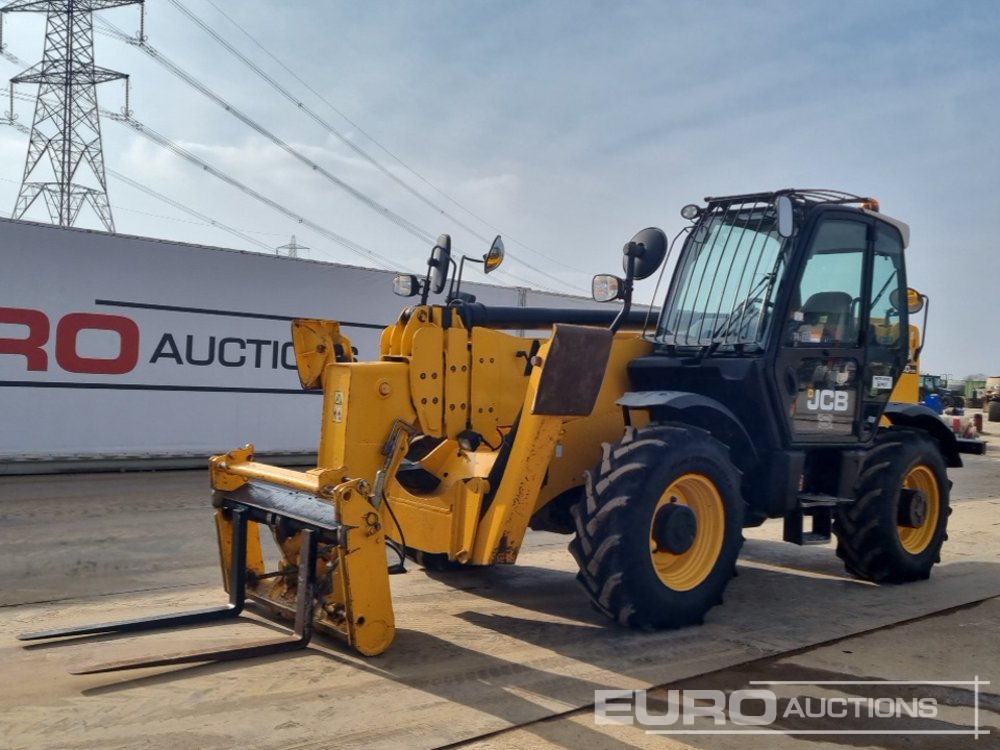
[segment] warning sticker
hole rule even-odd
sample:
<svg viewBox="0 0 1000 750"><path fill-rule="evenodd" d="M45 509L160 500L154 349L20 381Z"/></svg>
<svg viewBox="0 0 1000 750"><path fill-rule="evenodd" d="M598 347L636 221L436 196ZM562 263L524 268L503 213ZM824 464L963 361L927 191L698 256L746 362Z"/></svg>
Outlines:
<svg viewBox="0 0 1000 750"><path fill-rule="evenodd" d="M873 376L872 381L872 388L880 390L891 390L893 387L893 378L890 376Z"/></svg>

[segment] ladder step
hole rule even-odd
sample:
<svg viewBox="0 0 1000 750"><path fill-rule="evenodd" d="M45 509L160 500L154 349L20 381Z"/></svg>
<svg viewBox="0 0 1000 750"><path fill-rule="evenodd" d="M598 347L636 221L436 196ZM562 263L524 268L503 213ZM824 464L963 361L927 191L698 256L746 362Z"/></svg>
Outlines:
<svg viewBox="0 0 1000 750"><path fill-rule="evenodd" d="M831 535L812 532L806 532L802 534L801 545L820 545L828 543L831 539Z"/></svg>
<svg viewBox="0 0 1000 750"><path fill-rule="evenodd" d="M833 509L831 505L822 505L804 509L800 507L791 512L785 517L783 539L789 542L800 545L809 545L824 544L831 540L832 532ZM803 521L808 516L811 520L811 528L805 530Z"/></svg>
<svg viewBox="0 0 1000 750"><path fill-rule="evenodd" d="M797 498L801 508L824 507L833 507L839 505L854 503L854 498L840 497L822 493L800 493Z"/></svg>

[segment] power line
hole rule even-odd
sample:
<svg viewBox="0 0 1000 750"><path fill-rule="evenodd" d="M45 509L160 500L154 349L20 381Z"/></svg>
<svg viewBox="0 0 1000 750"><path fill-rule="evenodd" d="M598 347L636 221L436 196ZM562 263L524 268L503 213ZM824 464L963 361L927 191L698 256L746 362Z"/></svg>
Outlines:
<svg viewBox="0 0 1000 750"><path fill-rule="evenodd" d="M147 43L129 36L103 19L98 19L102 26L111 30L119 39L139 48L173 74L221 107L260 135L274 144L319 175L341 188L353 197L405 231L427 243L433 242L434 236L334 175L248 116L189 74L168 58Z"/></svg>
<svg viewBox="0 0 1000 750"><path fill-rule="evenodd" d="M180 203L110 168L106 168L107 172L117 179L159 200L201 220L205 224L224 230L240 238L269 252L273 251L271 246L245 234L241 231L233 228L206 215ZM30 135L30 129L11 118L6 123L23 134ZM26 100L32 100L31 96L14 93L5 89L0 89L0 94L10 93L11 97ZM157 216L159 218L175 220L169 217ZM119 210L130 210L119 206ZM18 62L15 57L14 62Z"/></svg>
<svg viewBox="0 0 1000 750"><path fill-rule="evenodd" d="M352 141L236 48L178 0L167 0L180 12L231 54L238 59L261 79L304 114L309 117L376 169L410 194L453 223L467 231L485 244L491 240L432 201L404 181L366 151ZM298 80L341 116L413 174L448 199L448 197L374 140L293 73ZM535 272L560 284L576 290L574 286L564 280L530 264L519 257L509 253L509 257ZM222 13L228 20L284 68L289 69L228 16ZM479 221L490 226L487 222L453 200L449 199ZM247 121L240 114L233 112L240 120ZM135 40L125 39L136 45ZM566 265L548 258L559 265ZM150 45L138 43L140 47Z"/></svg>
<svg viewBox="0 0 1000 750"><path fill-rule="evenodd" d="M218 170L211 167L195 156L144 125L133 118L128 118L104 110L103 114L118 122L126 124L162 147L184 158L254 198L285 214L297 222L307 226L311 223ZM273 248L243 233L182 204L109 168L108 173L120 180L190 215L195 216L211 226L219 228L271 252ZM535 281L530 281L506 269L496 271L501 277L508 277L529 287L552 293L558 292ZM338 235L330 238L339 244L349 243L345 246L353 251L378 256L371 251L359 246L344 238L336 239ZM9 120L5 123L25 134L30 134L30 129L14 120ZM14 94L17 99L30 100L28 95ZM382 268L389 268L388 261L386 260ZM0 94L7 93L5 89L0 89ZM322 233L329 230L318 230Z"/></svg>
<svg viewBox="0 0 1000 750"><path fill-rule="evenodd" d="M160 219L167 221L201 227L213 226L219 228L225 226L220 222L208 216L208 220L192 220L139 209L116 203L114 207L116 211L120 211ZM258 230L243 228L236 228L236 231L245 233L279 237L285 236L283 232L263 232ZM146 189L152 197L171 205L171 199L147 187ZM271 245L258 241L254 244L270 249L274 249ZM176 206L183 211L186 207Z"/></svg>
<svg viewBox="0 0 1000 750"><path fill-rule="evenodd" d="M102 110L103 114L118 122L123 122L162 147L178 155L248 195L321 234L366 259L377 262L384 268L399 268L393 262L366 248L299 215L204 162L152 129L133 118ZM143 37L132 38L103 19L98 19L102 26L109 27L108 33L113 37L139 47L156 60L224 108L249 126L288 150L292 149L206 88L196 83L192 78L150 46L143 43ZM115 177L152 196L180 210L195 216L212 226L220 228L268 250L272 249L237 230L181 204L114 171ZM504 268L498 275L546 292L559 293L534 279L530 280ZM571 288L571 284L519 260L528 268ZM431 238L430 234L418 228L418 237L426 242ZM5 51L3 56L19 65L21 60ZM10 124L25 132L31 132L11 120ZM31 99L17 93L18 99Z"/></svg>
<svg viewBox="0 0 1000 750"><path fill-rule="evenodd" d="M159 145L174 153L179 155L244 192L301 223L312 228L311 223L239 183L234 179L209 166L193 155L135 120L105 111L105 115L116 121L127 124ZM239 230L232 228L135 181L109 167L108 174L184 212L194 216L206 223L235 235L264 249L269 253L274 250L271 246L249 237ZM507 277L540 291L558 294L558 292L537 282L526 279L506 269L496 271L502 277ZM25 134L30 134L30 129L15 121L9 120L5 123ZM17 99L32 99L26 95L15 94ZM358 246L363 253L372 252ZM0 89L0 94L7 92ZM349 240L343 240L353 245Z"/></svg>
<svg viewBox="0 0 1000 750"><path fill-rule="evenodd" d="M463 223L408 184L318 114L231 44L178 0L168 0L169 3L250 69L259 77L290 102L300 111L309 117L349 148L355 153L417 199L469 232L484 243L488 243L492 240Z"/></svg>
<svg viewBox="0 0 1000 750"><path fill-rule="evenodd" d="M303 79L291 68L272 53L212 0L204 0L211 6L251 42L323 103L407 171L439 195L496 233L503 234L504 238L513 242L528 251L562 267L567 267L565 263L529 246L501 230L432 183L408 165L402 159L367 132ZM508 256L534 271L541 273L574 289L575 287L532 266L508 251ZM345 141L350 146L358 150L353 142ZM490 241L473 232L479 238L486 242ZM451 218L449 214L442 211L442 215ZM202 21L197 21L198 25L203 25ZM170 0L176 7L177 2ZM455 219L459 225L465 227Z"/></svg>
<svg viewBox="0 0 1000 750"><path fill-rule="evenodd" d="M339 245L371 262L375 262L384 269L391 269L396 265L383 256L330 230L300 215L283 205L269 198L209 164L173 142L158 132L129 116L120 115L112 112L102 111L105 116L131 127L134 131L192 163L211 175L221 180L299 223L310 228Z"/></svg>
<svg viewBox="0 0 1000 750"><path fill-rule="evenodd" d="M274 250L271 246L247 235L242 232L178 202L110 168L106 168L107 173L119 180L181 211L200 219L203 223L230 233L270 253ZM30 129L14 120L9 120L5 122L23 134L30 135ZM23 99L30 99L31 97L15 94L16 98ZM175 220L169 217L157 216L162 219ZM119 206L119 210L131 210ZM6 90L0 90L0 93L6 93ZM6 179L4 181L15 182Z"/></svg>
<svg viewBox="0 0 1000 750"><path fill-rule="evenodd" d="M271 246L247 235L242 232L178 202L108 167L107 171L112 176L136 189L172 206L181 211L200 219L211 226L221 229L265 250L271 252Z"/></svg>

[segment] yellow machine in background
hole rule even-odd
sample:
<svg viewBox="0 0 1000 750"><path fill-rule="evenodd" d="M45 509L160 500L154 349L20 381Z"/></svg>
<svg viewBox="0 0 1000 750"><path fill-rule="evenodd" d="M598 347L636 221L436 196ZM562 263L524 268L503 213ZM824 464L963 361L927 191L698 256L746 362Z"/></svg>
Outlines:
<svg viewBox="0 0 1000 750"><path fill-rule="evenodd" d="M324 392L317 467L302 472L258 463L250 445L209 461L223 572L230 602L214 610L25 635L29 638L143 629L238 615L249 598L294 621L294 637L225 650L203 651L105 665L87 671L234 658L302 646L316 627L341 636L362 655L380 654L392 644L395 626L388 576L408 557L427 567L515 563L529 527L569 534L581 585L596 608L621 624L648 630L697 624L720 599L734 571L744 527L781 517L787 541L803 544L838 538L838 553L851 573L879 583L926 579L944 542L948 511L947 466L961 466L956 439L929 410L915 404L919 335L907 316L918 311L923 298L905 286L903 255L910 231L868 199L833 191L784 191L717 198L683 208L691 225L659 315L631 311L633 282L650 277L663 263L669 247L663 231L646 228L624 246L625 276L595 276L595 300L623 300L621 309L561 310L492 307L479 304L452 279L450 238L443 234L431 254L426 277L399 276L396 292L420 298L383 331L378 360L359 362L336 321L296 320L293 337L302 387ZM499 237L482 261L487 272L500 264L503 252Z"/></svg>
<svg viewBox="0 0 1000 750"><path fill-rule="evenodd" d="M908 358L906 366L899 378L891 397L891 401L906 403L919 403L920 399L919 391L920 371L919 361L920 353L923 347L921 328L911 323L908 327L909 332L908 347ZM910 288L907 295L908 313L912 315L926 309L927 297ZM877 335L881 335L882 328L891 327L892 323L884 322L880 324L875 322Z"/></svg>

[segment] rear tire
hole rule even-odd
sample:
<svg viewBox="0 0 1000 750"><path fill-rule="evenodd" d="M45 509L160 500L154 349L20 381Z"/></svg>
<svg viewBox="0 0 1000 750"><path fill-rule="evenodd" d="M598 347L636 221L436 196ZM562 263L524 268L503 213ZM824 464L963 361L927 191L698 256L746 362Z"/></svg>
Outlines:
<svg viewBox="0 0 1000 750"><path fill-rule="evenodd" d="M879 583L901 583L928 578L934 564L940 560L940 549L947 538L950 486L943 458L936 442L923 432L904 429L890 429L878 435L863 464L854 503L837 511L833 530L838 539L837 552L849 572L861 578ZM926 517L921 527L913 528L900 523L899 508L903 489L920 491L926 498Z"/></svg>
<svg viewBox="0 0 1000 750"><path fill-rule="evenodd" d="M722 593L735 572L735 565L743 539L744 502L740 492L740 473L731 462L727 448L704 430L685 426L653 425L642 429L628 428L619 444L604 444L604 457L599 467L587 475L585 499L572 508L577 534L569 548L580 568L577 578L598 610L624 625L644 629L676 628L701 623L710 608L722 602ZM663 508L680 504L688 507L677 512Z"/></svg>

